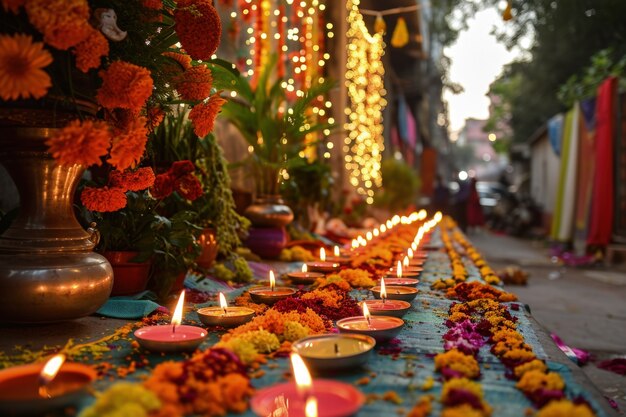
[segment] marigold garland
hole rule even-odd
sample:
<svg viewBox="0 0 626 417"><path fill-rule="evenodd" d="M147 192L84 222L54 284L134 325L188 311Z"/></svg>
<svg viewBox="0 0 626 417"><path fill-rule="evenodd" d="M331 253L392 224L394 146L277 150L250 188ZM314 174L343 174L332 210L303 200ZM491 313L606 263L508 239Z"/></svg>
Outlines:
<svg viewBox="0 0 626 417"><path fill-rule="evenodd" d="M108 109L113 109L117 108L128 109L138 113L152 93L153 85L153 81L149 70L145 68L123 61L115 61L105 70L100 71L100 76L102 80L102 86L98 89L96 97L99 104Z"/></svg>
<svg viewBox="0 0 626 417"><path fill-rule="evenodd" d="M12 100L33 98L37 99L45 96L51 85L50 76L42 69L53 62L51 54L43 48L44 44L40 42L33 42L31 36L20 34L0 35L0 98L7 101Z"/></svg>
<svg viewBox="0 0 626 417"><path fill-rule="evenodd" d="M178 0L177 7L174 13L175 29L183 48L193 59L200 60L209 60L216 50L220 42L221 32L221 21L217 12L213 6L211 0Z"/></svg>

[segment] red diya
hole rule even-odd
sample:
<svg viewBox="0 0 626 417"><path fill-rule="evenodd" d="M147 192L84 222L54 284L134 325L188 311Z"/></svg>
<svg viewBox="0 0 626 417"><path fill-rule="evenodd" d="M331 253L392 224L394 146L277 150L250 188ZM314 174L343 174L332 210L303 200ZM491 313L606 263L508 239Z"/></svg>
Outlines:
<svg viewBox="0 0 626 417"><path fill-rule="evenodd" d="M371 336L377 341L384 341L394 338L401 330L404 325L404 321L398 317L377 315L373 317L369 312L367 304L362 304L364 316L360 316L350 317L339 320L336 324L340 332L361 334Z"/></svg>
<svg viewBox="0 0 626 417"><path fill-rule="evenodd" d="M295 284L302 284L306 285L308 284L312 284L319 278L325 277L323 273L317 272L308 272L308 268L306 264L302 264L302 271L295 271L287 273L287 277Z"/></svg>
<svg viewBox="0 0 626 417"><path fill-rule="evenodd" d="M353 386L336 380L317 379L313 380L301 357L294 352L291 356L295 382L288 382L275 385L257 391L251 400L250 405L254 413L261 417L272 416L307 417L346 417L356 415L365 402L365 396Z"/></svg>
<svg viewBox="0 0 626 417"><path fill-rule="evenodd" d="M68 407L77 404L87 393L87 387L97 378L97 373L92 367L77 363L66 363L64 354L57 354L44 364L31 364L7 368L0 371L0 414L4 416L23 415L48 415L51 411Z"/></svg>
<svg viewBox="0 0 626 417"><path fill-rule="evenodd" d="M273 271L269 271L270 287L258 287L252 288L248 291L253 302L260 303L268 305L272 305L281 300L293 296L297 290L287 287L275 287L275 279Z"/></svg>
<svg viewBox="0 0 626 417"><path fill-rule="evenodd" d="M185 291L183 290L180 296L172 318L171 325L146 326L135 331L134 335L139 345L148 350L162 352L193 351L204 341L207 336L207 331L203 328L195 326L181 325L184 302L184 297Z"/></svg>

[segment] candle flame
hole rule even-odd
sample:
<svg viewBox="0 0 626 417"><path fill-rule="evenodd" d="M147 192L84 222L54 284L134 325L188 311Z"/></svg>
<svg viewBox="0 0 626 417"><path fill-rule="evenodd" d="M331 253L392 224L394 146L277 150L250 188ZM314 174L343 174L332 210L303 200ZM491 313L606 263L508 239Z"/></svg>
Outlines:
<svg viewBox="0 0 626 417"><path fill-rule="evenodd" d="M351 243L352 250L353 249L358 248L359 244L357 240L355 239L353 239Z"/></svg>
<svg viewBox="0 0 626 417"><path fill-rule="evenodd" d="M373 235L372 236L372 232L368 231L366 234L366 238L368 241L372 239Z"/></svg>
<svg viewBox="0 0 626 417"><path fill-rule="evenodd" d="M181 325L183 312L184 302L185 290L182 290L180 295L172 317L171 323L173 327L174 330L176 326Z"/></svg>
<svg viewBox="0 0 626 417"><path fill-rule="evenodd" d="M290 356L291 363L297 388L299 392L303 394L309 392L312 386L312 378L309 371L300 355L296 353L292 353Z"/></svg>
<svg viewBox="0 0 626 417"><path fill-rule="evenodd" d="M275 278L273 270L271 270L269 271L269 275L270 287L272 291L273 291L275 287Z"/></svg>
<svg viewBox="0 0 626 417"><path fill-rule="evenodd" d="M380 294L382 299L385 300L386 300L387 296L386 288L384 278L381 278L381 289Z"/></svg>
<svg viewBox="0 0 626 417"><path fill-rule="evenodd" d="M415 241L411 243L411 249L414 251L418 250L417 249L418 244Z"/></svg>
<svg viewBox="0 0 626 417"><path fill-rule="evenodd" d="M55 377L66 359L66 356L63 354L57 354L47 361L39 375L41 385L44 386L50 383Z"/></svg>
<svg viewBox="0 0 626 417"><path fill-rule="evenodd" d="M228 307L227 302L223 293L221 292L220 291L219 296L220 307L226 311L227 307Z"/></svg>
<svg viewBox="0 0 626 417"><path fill-rule="evenodd" d="M418 213L418 220L422 220L426 218L427 217L427 213L425 209L421 209Z"/></svg>
<svg viewBox="0 0 626 417"><path fill-rule="evenodd" d="M410 247L407 251L407 253L408 257L412 259L414 255L413 249L411 248Z"/></svg>
<svg viewBox="0 0 626 417"><path fill-rule="evenodd" d="M339 257L340 255L340 250L339 246L335 245L333 251L333 253L335 257Z"/></svg>
<svg viewBox="0 0 626 417"><path fill-rule="evenodd" d="M386 227L387 229L391 229L393 226L393 222L392 224L391 220L387 220L386 223Z"/></svg>
<svg viewBox="0 0 626 417"><path fill-rule="evenodd" d="M401 278L402 276L402 266L400 261L398 261L397 264L397 277Z"/></svg>
<svg viewBox="0 0 626 417"><path fill-rule="evenodd" d="M379 229L377 228L373 230L373 235L374 237L378 237L380 233Z"/></svg>
<svg viewBox="0 0 626 417"><path fill-rule="evenodd" d="M385 224L382 224L380 227L380 231L381 233L385 233L387 230L387 228Z"/></svg>
<svg viewBox="0 0 626 417"><path fill-rule="evenodd" d="M407 256L405 256L403 260L403 265L406 267L408 267L410 263L409 261L409 257Z"/></svg>
<svg viewBox="0 0 626 417"><path fill-rule="evenodd" d="M320 259L322 262L326 261L326 255L324 247L320 248L320 256L319 254Z"/></svg>
<svg viewBox="0 0 626 417"><path fill-rule="evenodd" d="M440 222L442 218L442 213L438 211L438 213L437 211L433 218L435 222Z"/></svg>
<svg viewBox="0 0 626 417"><path fill-rule="evenodd" d="M362 304L362 309L364 317L368 320L368 322L370 321L371 315L368 308L366 303L364 301Z"/></svg>
<svg viewBox="0 0 626 417"><path fill-rule="evenodd" d="M307 273L308 272L308 268L306 263L305 262L302 266L301 270L303 273Z"/></svg>
<svg viewBox="0 0 626 417"><path fill-rule="evenodd" d="M315 397L311 396L306 400L305 409L305 417L318 417L318 408L317 401Z"/></svg>

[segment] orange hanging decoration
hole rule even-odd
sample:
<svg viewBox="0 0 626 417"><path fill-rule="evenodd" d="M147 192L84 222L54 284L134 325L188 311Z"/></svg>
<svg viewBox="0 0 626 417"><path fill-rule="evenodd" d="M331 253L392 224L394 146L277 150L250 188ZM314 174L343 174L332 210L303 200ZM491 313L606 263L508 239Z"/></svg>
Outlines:
<svg viewBox="0 0 626 417"><path fill-rule="evenodd" d="M404 18L400 17L398 20L392 36L391 45L396 48L400 48L404 46L409 42L409 38L408 29Z"/></svg>
<svg viewBox="0 0 626 417"><path fill-rule="evenodd" d="M386 24L381 14L377 14L375 22L374 24L374 28L375 32L380 33L382 33L386 31Z"/></svg>
<svg viewBox="0 0 626 417"><path fill-rule="evenodd" d="M507 4L506 8L502 14L502 17L504 21L508 21L512 19L513 17L512 12L512 8L510 0Z"/></svg>

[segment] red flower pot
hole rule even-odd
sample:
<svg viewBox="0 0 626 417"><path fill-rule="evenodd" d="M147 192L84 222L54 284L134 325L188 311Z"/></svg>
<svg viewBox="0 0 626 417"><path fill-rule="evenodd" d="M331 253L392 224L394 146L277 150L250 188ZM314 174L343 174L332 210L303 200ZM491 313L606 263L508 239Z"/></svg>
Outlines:
<svg viewBox="0 0 626 417"><path fill-rule="evenodd" d="M108 251L103 253L103 256L107 258L113 269L114 281L111 296L115 296L132 295L145 290L148 284L150 268L150 261L142 262L139 263L130 261L137 256L138 252L130 251Z"/></svg>

